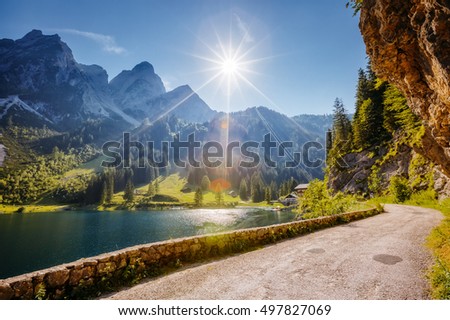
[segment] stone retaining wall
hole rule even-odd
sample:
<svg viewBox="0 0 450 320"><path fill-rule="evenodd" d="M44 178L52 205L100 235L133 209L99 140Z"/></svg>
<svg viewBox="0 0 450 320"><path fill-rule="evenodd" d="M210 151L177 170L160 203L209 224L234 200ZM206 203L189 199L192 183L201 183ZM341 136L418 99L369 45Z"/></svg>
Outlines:
<svg viewBox="0 0 450 320"><path fill-rule="evenodd" d="M136 246L90 258L83 259L70 263L0 281L0 299L76 299L94 297L121 286L134 284L147 277L156 276L172 268L180 267L184 263L194 262L229 254L247 251L262 245L308 233L321 229L357 220L378 214L377 209L373 209L314 219L298 221L282 224L241 230L211 235L203 235Z"/></svg>

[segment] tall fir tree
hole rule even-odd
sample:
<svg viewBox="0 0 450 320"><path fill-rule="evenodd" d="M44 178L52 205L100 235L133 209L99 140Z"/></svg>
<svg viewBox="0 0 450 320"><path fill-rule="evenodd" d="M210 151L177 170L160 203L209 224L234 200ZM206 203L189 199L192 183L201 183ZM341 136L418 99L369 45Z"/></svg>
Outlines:
<svg viewBox="0 0 450 320"><path fill-rule="evenodd" d="M239 191L239 195L241 200L246 201L248 200L248 189L247 185L246 180L244 177L241 181Z"/></svg>
<svg viewBox="0 0 450 320"><path fill-rule="evenodd" d="M266 187L265 190L265 200L267 204L270 204L272 199L271 189L270 187Z"/></svg>
<svg viewBox="0 0 450 320"><path fill-rule="evenodd" d="M216 187L215 197L216 203L217 205L221 205L223 202L223 197L222 188L221 184L218 184Z"/></svg>
<svg viewBox="0 0 450 320"><path fill-rule="evenodd" d="M153 198L155 195L155 188L153 184L153 182L150 182L148 186L147 193L147 195L149 198Z"/></svg>
<svg viewBox="0 0 450 320"><path fill-rule="evenodd" d="M100 205L104 205L106 203L107 193L107 184L105 180L102 185L102 189L99 203Z"/></svg>
<svg viewBox="0 0 450 320"><path fill-rule="evenodd" d="M396 130L401 129L411 136L416 133L419 128L421 124L420 119L412 111L409 107L406 99L403 95L397 88L392 85L388 85L384 93L384 126L389 133L393 134Z"/></svg>
<svg viewBox="0 0 450 320"><path fill-rule="evenodd" d="M204 175L201 181L201 187L202 191L206 191L209 190L210 186L210 180L207 175Z"/></svg>
<svg viewBox="0 0 450 320"><path fill-rule="evenodd" d="M134 199L134 186L132 182L131 177L129 177L125 187L124 193L123 197L126 202L132 202Z"/></svg>
<svg viewBox="0 0 450 320"><path fill-rule="evenodd" d="M194 197L194 202L196 207L201 207L203 204L203 193L201 188L199 187L197 187Z"/></svg>
<svg viewBox="0 0 450 320"><path fill-rule="evenodd" d="M159 185L159 180L157 177L154 182L154 186L155 194L156 194L158 193L160 188Z"/></svg>
<svg viewBox="0 0 450 320"><path fill-rule="evenodd" d="M390 135L384 126L384 107L383 103L384 97L384 93L386 89L386 83L378 79L373 71L369 62L365 72L360 68L359 73L356 97L355 114L352 122L353 136L353 147L356 149L365 149L373 145L379 144L389 139Z"/></svg>
<svg viewBox="0 0 450 320"><path fill-rule="evenodd" d="M271 195L271 199L277 199L278 197L277 190L277 186L275 181L272 181L270 184Z"/></svg>
<svg viewBox="0 0 450 320"><path fill-rule="evenodd" d="M111 203L113 198L114 192L114 173L113 171L109 171L107 172L106 181L106 189L107 189L106 193L105 202L107 203Z"/></svg>
<svg viewBox="0 0 450 320"><path fill-rule="evenodd" d="M351 123L348 117L347 112L341 99L336 98L333 107L333 148L342 151L349 151L351 144L352 136L352 132Z"/></svg>
<svg viewBox="0 0 450 320"><path fill-rule="evenodd" d="M260 175L258 172L254 172L251 178L251 198L252 202L257 203L258 203L264 200L264 188L262 180Z"/></svg>

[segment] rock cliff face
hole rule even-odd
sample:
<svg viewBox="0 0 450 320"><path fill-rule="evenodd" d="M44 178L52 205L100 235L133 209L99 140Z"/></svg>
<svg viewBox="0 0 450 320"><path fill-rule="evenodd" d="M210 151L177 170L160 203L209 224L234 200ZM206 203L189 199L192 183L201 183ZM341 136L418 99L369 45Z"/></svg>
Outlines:
<svg viewBox="0 0 450 320"><path fill-rule="evenodd" d="M383 146L379 148L374 148L357 153L350 153L345 155L340 162L343 167L339 166L333 166L329 168L328 182L328 186L334 190L338 190L354 194L361 194L365 195L370 194L369 185L370 176L374 170L378 170L378 177L380 178L381 190L385 190L389 188L390 180L393 176L402 176L408 179L410 187L415 191L427 190L432 186L440 198L445 198L450 197L450 178L443 173L427 159L420 154L415 152L410 146L397 140L393 140L394 147Z"/></svg>
<svg viewBox="0 0 450 320"><path fill-rule="evenodd" d="M426 128L423 138L423 146L419 152L437 164L446 175L450 178L450 24L450 0L364 0L361 11L360 28L375 72L381 77L396 85L407 97L409 105L415 113L421 117Z"/></svg>

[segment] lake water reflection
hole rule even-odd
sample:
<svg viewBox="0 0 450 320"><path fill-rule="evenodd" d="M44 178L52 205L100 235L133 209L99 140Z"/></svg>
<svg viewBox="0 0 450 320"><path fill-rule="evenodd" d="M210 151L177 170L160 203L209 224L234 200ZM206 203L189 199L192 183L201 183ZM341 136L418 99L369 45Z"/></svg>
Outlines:
<svg viewBox="0 0 450 320"><path fill-rule="evenodd" d="M289 212L279 212L250 208L236 208L234 209L206 209L151 211L124 211L104 212L82 211L27 214L18 214L0 215L0 279L49 267L55 265L116 250L135 245L195 235L269 225L292 221L296 215Z"/></svg>

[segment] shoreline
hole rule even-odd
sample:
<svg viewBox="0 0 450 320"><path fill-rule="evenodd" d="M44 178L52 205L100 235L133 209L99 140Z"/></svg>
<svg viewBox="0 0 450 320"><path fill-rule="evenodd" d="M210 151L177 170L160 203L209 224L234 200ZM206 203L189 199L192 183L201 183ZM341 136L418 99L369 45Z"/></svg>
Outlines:
<svg viewBox="0 0 450 320"><path fill-rule="evenodd" d="M68 204L38 205L10 205L0 204L0 214L5 215L23 213L21 214L36 213L61 212L68 211L83 211L110 212L127 210L128 211L155 211L178 210L209 209L234 209L236 208L241 209L250 208L268 210L273 209L273 206L265 205L239 203L235 205L209 206L196 207L188 204L178 204L180 205L172 204L163 204L145 207L138 207L134 206L130 207L118 205L109 207L99 206L76 206Z"/></svg>

